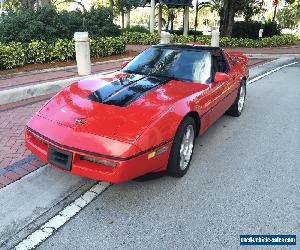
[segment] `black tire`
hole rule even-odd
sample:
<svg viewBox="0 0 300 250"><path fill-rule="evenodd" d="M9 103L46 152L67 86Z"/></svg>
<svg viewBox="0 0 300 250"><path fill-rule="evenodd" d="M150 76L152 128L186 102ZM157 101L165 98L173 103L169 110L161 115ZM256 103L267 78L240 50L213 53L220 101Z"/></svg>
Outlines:
<svg viewBox="0 0 300 250"><path fill-rule="evenodd" d="M171 152L170 152L168 164L167 169L167 173L169 176L176 177L183 177L186 173L188 170L192 158L195 140L197 133L195 120L192 117L188 116L184 118L184 119L179 126L176 133L172 146ZM181 161L180 152L181 144L186 131L189 126L192 126L194 131L193 146L191 155L186 167L183 170L180 166L180 159Z"/></svg>
<svg viewBox="0 0 300 250"><path fill-rule="evenodd" d="M239 101L240 97L241 89L244 88L244 101L245 103L246 93L246 81L244 80L242 80L240 86L238 90L238 93L235 101L232 105L227 111L226 114L231 115L229 116L239 117L243 111L244 105L243 106L241 110L239 110Z"/></svg>

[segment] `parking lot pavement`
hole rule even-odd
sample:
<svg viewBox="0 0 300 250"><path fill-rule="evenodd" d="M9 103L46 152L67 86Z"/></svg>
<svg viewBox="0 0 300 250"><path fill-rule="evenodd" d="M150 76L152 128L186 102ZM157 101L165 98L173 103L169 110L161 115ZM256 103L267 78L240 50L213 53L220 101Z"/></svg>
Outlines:
<svg viewBox="0 0 300 250"><path fill-rule="evenodd" d="M50 249L187 249L239 249L239 234L295 234L300 238L300 167L300 108L299 104L300 88L299 82L300 74L300 65L299 63L267 76L248 86L246 106L241 117L237 118L224 116L211 127L204 135L197 139L194 155L189 171L184 178L178 179L164 176L155 180L140 182L134 181L112 186L99 196L86 208L37 248L45 250ZM256 249L283 249L269 246L265 248L254 247ZM284 249L297 249L292 247Z"/></svg>

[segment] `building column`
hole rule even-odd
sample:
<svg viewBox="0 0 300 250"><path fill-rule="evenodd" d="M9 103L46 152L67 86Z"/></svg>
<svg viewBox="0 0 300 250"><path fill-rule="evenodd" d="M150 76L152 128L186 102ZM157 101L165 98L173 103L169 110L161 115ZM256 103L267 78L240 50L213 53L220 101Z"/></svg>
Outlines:
<svg viewBox="0 0 300 250"><path fill-rule="evenodd" d="M184 36L188 36L188 32L189 20L189 6L185 6L184 9L184 23L183 34Z"/></svg>
<svg viewBox="0 0 300 250"><path fill-rule="evenodd" d="M159 8L158 19L158 33L161 34L162 26L162 6L163 5L159 4Z"/></svg>
<svg viewBox="0 0 300 250"><path fill-rule="evenodd" d="M150 32L153 33L154 33L155 16L155 0L151 0L150 16Z"/></svg>

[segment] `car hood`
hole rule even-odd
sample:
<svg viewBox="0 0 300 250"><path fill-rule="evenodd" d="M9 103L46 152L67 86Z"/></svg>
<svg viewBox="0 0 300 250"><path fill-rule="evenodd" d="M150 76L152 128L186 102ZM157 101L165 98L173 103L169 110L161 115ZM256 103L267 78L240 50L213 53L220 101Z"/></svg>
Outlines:
<svg viewBox="0 0 300 250"><path fill-rule="evenodd" d="M78 132L98 135L126 142L134 142L150 124L159 119L162 114L170 109L175 102L189 95L193 94L196 88L190 87L183 88L181 84L194 85L196 84L176 81L161 77L153 77L134 74L129 74L117 72L117 73L102 76L98 78L88 79L77 82L71 85L52 98L36 115L62 126L68 127ZM207 89L204 84L203 90ZM200 91L198 85L197 91Z"/></svg>

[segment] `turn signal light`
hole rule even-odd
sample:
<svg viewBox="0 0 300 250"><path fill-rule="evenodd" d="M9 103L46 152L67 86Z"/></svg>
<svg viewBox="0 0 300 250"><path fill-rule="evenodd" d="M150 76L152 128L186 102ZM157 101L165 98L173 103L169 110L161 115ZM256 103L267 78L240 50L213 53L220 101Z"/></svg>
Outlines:
<svg viewBox="0 0 300 250"><path fill-rule="evenodd" d="M100 164L111 167L116 167L117 165L117 163L101 159L98 159L87 156L80 156L80 159L83 160L89 161L95 163Z"/></svg>

